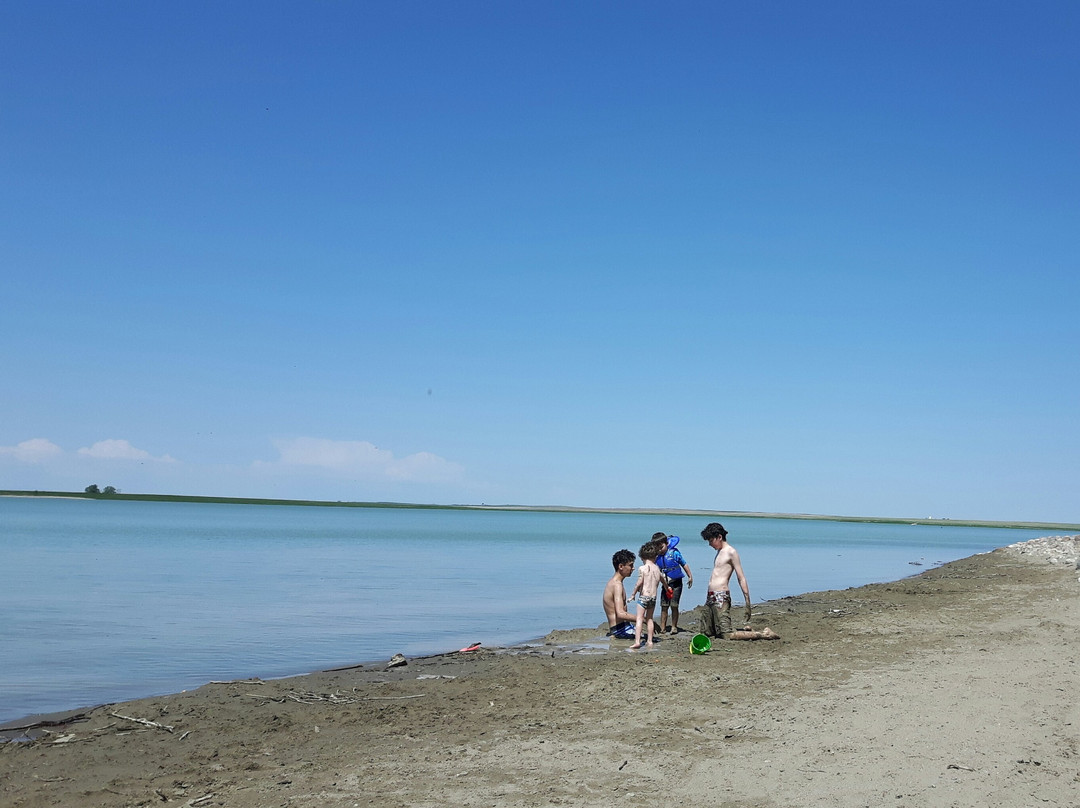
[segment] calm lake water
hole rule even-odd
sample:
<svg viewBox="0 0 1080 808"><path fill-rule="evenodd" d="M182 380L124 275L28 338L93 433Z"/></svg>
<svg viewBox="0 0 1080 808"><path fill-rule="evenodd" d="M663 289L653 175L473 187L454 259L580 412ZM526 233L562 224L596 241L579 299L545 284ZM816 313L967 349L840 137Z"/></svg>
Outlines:
<svg viewBox="0 0 1080 808"><path fill-rule="evenodd" d="M680 547L699 584L683 594L685 609L701 604L714 553L699 539L706 517L168 503L0 497L0 556L4 560L0 597L0 720L194 688L213 680L258 676L272 678L366 661L455 650L480 640L485 646L509 645L541 637L553 628L596 627L605 621L600 602L613 551L625 547L635 552L657 530L682 536ZM906 577L934 565L1041 535L1046 531L725 517L731 543L740 551L754 601Z"/></svg>

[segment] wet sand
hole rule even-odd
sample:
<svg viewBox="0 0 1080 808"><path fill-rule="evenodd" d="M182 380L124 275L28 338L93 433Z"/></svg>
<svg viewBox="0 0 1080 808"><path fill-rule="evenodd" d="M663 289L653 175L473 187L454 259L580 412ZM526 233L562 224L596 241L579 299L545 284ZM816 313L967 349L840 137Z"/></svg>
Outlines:
<svg viewBox="0 0 1080 808"><path fill-rule="evenodd" d="M772 642L715 642L709 654L690 655L688 632L644 652L627 652L628 641L607 641L599 627L552 633L543 645L411 659L403 667L369 666L280 680L215 683L190 692L94 708L74 721L7 732L35 739L0 744L0 805L22 808L53 806L532 806L551 805L896 806L1077 805L1080 792L1080 584L1075 558L1048 560L1045 553L1004 549L951 563L898 582L806 595L760 605L754 627L771 626L782 638ZM691 604L704 593L689 590Z"/></svg>

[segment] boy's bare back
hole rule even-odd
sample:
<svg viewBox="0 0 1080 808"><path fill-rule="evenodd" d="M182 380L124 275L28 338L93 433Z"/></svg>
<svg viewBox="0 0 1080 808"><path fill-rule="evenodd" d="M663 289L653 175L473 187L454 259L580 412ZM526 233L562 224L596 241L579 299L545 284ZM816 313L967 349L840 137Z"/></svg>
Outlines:
<svg viewBox="0 0 1080 808"><path fill-rule="evenodd" d="M661 578L661 572L658 566L651 559L644 562L639 569L639 579L635 589L635 593L640 592L645 597L651 597L655 598Z"/></svg>
<svg viewBox="0 0 1080 808"><path fill-rule="evenodd" d="M626 595L622 577L617 573L606 585L603 598L604 609L610 625L614 625L621 620L634 620L633 616L628 613Z"/></svg>

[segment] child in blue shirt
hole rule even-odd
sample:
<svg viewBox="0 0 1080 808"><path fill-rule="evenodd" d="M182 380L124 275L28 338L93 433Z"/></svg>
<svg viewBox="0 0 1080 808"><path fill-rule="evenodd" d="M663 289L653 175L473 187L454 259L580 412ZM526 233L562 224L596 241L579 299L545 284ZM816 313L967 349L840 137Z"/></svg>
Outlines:
<svg viewBox="0 0 1080 808"><path fill-rule="evenodd" d="M671 621L670 633L675 634L679 633L679 606L685 577L687 588L691 588L693 581L691 570L680 552L676 547L680 540L678 536L657 532L653 537L653 541L659 545L660 553L655 562L665 577L665 584L661 595L660 626L660 633L667 632L667 616L670 607Z"/></svg>

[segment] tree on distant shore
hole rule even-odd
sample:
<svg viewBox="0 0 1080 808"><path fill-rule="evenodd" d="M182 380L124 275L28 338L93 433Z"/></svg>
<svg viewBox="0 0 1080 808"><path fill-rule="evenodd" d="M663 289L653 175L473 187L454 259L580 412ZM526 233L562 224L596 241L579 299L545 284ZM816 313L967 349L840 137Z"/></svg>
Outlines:
<svg viewBox="0 0 1080 808"><path fill-rule="evenodd" d="M102 490L102 494L107 495L113 495L119 492L114 486L108 485Z"/></svg>
<svg viewBox="0 0 1080 808"><path fill-rule="evenodd" d="M97 495L101 493L101 492L97 484L92 484L87 486L84 490L85 494Z"/></svg>

